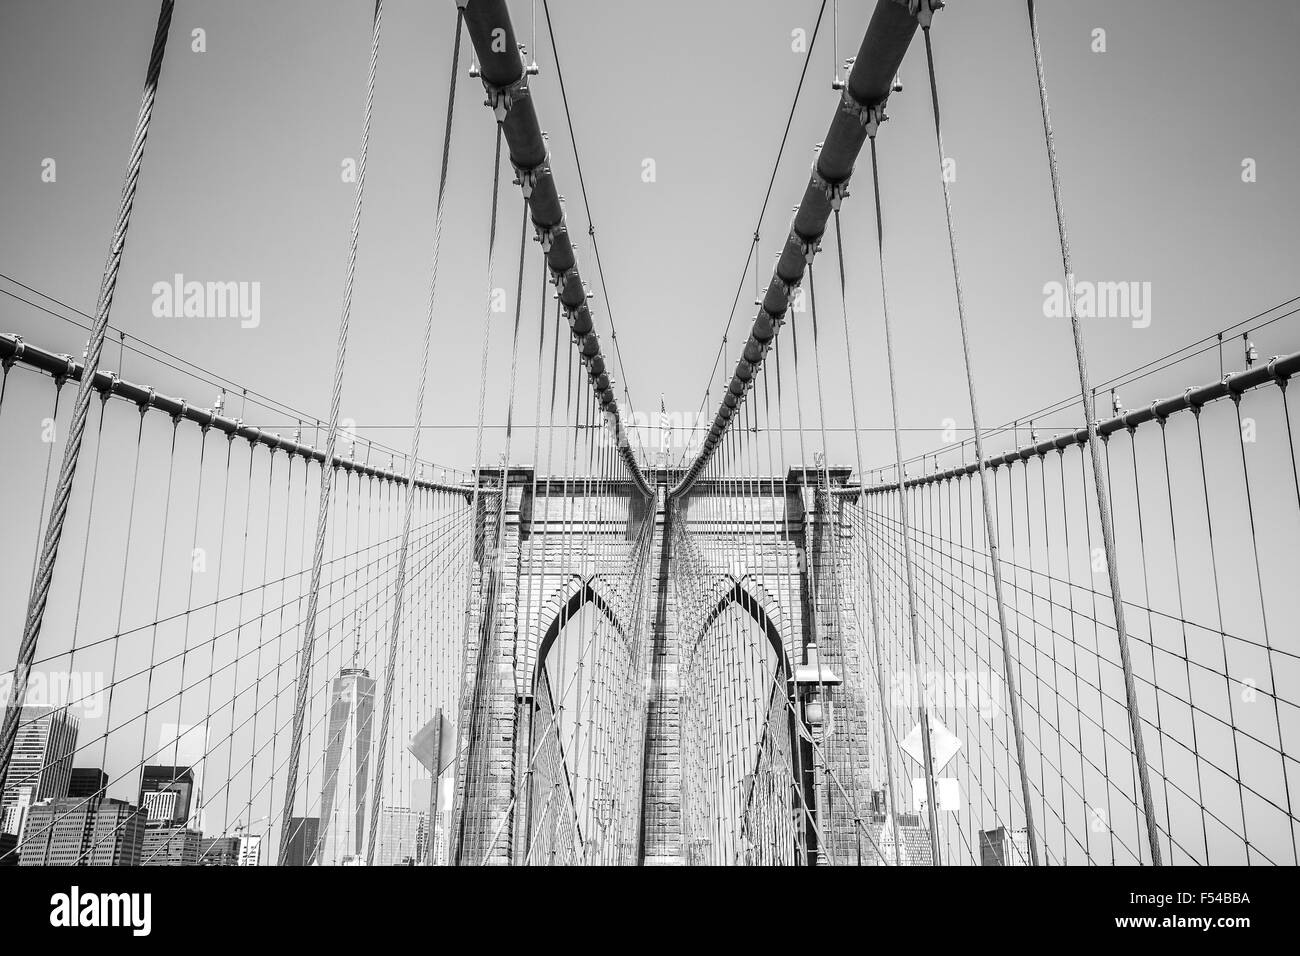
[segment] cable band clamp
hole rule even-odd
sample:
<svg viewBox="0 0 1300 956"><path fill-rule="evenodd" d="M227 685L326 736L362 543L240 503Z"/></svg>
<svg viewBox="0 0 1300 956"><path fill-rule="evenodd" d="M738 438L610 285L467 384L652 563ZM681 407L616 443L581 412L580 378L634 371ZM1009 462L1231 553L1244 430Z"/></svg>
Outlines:
<svg viewBox="0 0 1300 956"><path fill-rule="evenodd" d="M820 250L820 246L821 236L810 239L806 239L792 229L789 240L797 244L805 260L808 264L812 263L815 256Z"/></svg>
<svg viewBox="0 0 1300 956"><path fill-rule="evenodd" d="M13 335L14 343L14 351L11 355L4 358L2 366L5 373L18 361L22 359L26 346L21 336Z"/></svg>
<svg viewBox="0 0 1300 956"><path fill-rule="evenodd" d="M1279 356L1273 356L1267 364L1266 369L1271 378L1284 390L1290 378L1277 373L1276 366Z"/></svg>
<svg viewBox="0 0 1300 956"><path fill-rule="evenodd" d="M69 378L74 378L74 373L77 369L77 364L70 354L65 354L61 356L65 362L65 366L64 370L54 375L56 385L60 390Z"/></svg>
<svg viewBox="0 0 1300 956"><path fill-rule="evenodd" d="M810 184L825 195L832 209L837 212L840 210L842 199L850 195L847 180L837 183L832 183L823 178L818 171L814 161Z"/></svg>
<svg viewBox="0 0 1300 956"><path fill-rule="evenodd" d="M874 139L880 125L889 118L885 110L886 99L874 104L866 104L859 100L845 87L841 94L841 110L846 113L855 117L865 129L869 138Z"/></svg>
<svg viewBox="0 0 1300 956"><path fill-rule="evenodd" d="M534 167L528 168L523 168L512 163L515 173L515 183L521 187L523 196L526 200L531 198L535 186L540 177L550 173L549 154L541 163Z"/></svg>
<svg viewBox="0 0 1300 956"><path fill-rule="evenodd" d="M498 123L504 122L509 111L515 103L530 95L525 72L519 79L508 85L501 87L496 86L484 80L483 82L487 97L484 104L493 109Z"/></svg>
<svg viewBox="0 0 1300 956"><path fill-rule="evenodd" d="M800 287L800 281L789 283L777 276L773 279L773 284L780 292L786 301L786 312L789 309L794 292ZM784 320L784 313L780 316L773 315L772 317L775 324Z"/></svg>
<svg viewBox="0 0 1300 956"><path fill-rule="evenodd" d="M545 227L534 224L536 241L540 244L543 253L549 255L554 241L559 235L567 233L567 227L562 222L550 227Z"/></svg>

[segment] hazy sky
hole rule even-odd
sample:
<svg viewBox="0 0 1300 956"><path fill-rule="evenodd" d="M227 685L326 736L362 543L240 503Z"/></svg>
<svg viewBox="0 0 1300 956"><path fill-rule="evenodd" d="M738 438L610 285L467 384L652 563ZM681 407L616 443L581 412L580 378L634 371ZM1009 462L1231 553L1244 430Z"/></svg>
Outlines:
<svg viewBox="0 0 1300 956"><path fill-rule="evenodd" d="M325 415L354 189L341 181L340 162L357 155L372 6L366 2L183 3L178 2L112 322L118 327L313 415ZM1299 188L1291 172L1300 134L1289 119L1298 89L1293 60L1300 10L1290 2L1047 3L1040 6L1064 186L1079 279L1151 282L1151 326L1099 318L1086 326L1094 378L1101 380L1293 296ZM551 8L609 289L601 289L587 243L579 248L607 353L612 308L633 400L645 410L695 411L701 404L801 66L790 31L812 29L819 4L762 2L658 3L555 1ZM951 3L934 26L947 152L956 162L955 211L983 415L991 425L1071 394L1073 365L1067 325L1042 316L1043 284L1060 276L1024 3ZM158 5L152 0L87 3L7 0L0 40L1 272L91 311L118 196ZM343 413L378 440L405 447L407 431L364 429L411 422L455 4L388 0L385 15ZM897 331L902 413L911 452L938 446L943 419L968 422L922 46L917 35L880 140L890 286ZM477 82L461 76L426 423L466 426L476 419L493 124ZM863 159L845 209L850 307L863 425L888 424L867 160ZM758 262L764 285L813 155L835 109L829 6L765 219ZM261 282L261 325L245 329L236 320L153 318L151 286L178 273L200 281ZM587 232L544 21L532 84L576 237ZM832 256L820 258L819 288L829 348L825 371L831 425L848 424L847 387ZM6 297L0 301L0 326L45 346L79 353L85 334ZM529 242L516 420L532 420L539 263ZM513 304L520 200L506 173L496 279ZM214 389L127 355L127 376L207 406ZM505 420L509 317L494 328L487 423ZM462 467L472 459L472 431L461 428L425 441L426 456ZM752 294L744 292L709 406L711 411L753 317ZM873 4L841 3L838 55L854 53ZM1132 405L1206 379L1206 367L1131 397ZM1259 337L1265 355L1297 347L1291 323ZM510 5L521 41L530 42L531 4ZM882 434L866 442L869 464L890 457ZM1257 160L1258 182L1242 183L1242 158ZM207 52L191 52L193 29L206 30ZM57 161L57 182L41 181L44 158ZM1106 53L1092 53L1094 28L1106 30ZM642 183L643 159L655 159L657 181Z"/></svg>

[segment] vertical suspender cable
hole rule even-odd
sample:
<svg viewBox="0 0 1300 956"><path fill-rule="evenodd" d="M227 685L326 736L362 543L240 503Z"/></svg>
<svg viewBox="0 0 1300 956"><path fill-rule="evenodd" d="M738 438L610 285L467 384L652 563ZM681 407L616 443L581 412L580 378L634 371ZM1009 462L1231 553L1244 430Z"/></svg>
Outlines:
<svg viewBox="0 0 1300 956"><path fill-rule="evenodd" d="M1093 473L1125 686L1128 715L1143 804L1146 827L1153 865L1161 865L1162 861L1137 696L1126 627L1108 488L1105 481L1099 446L1092 389L1087 368L1084 343L1073 295L1073 268L1061 193L1060 179L1050 113L1035 0L1027 0L1028 13L1045 139L1063 265L1066 281L1069 312Z"/></svg>
<svg viewBox="0 0 1300 956"><path fill-rule="evenodd" d="M423 410L425 399L432 331L435 312L437 276L444 217L445 193L447 180L464 11L459 7L457 11L436 211L426 319L424 330L422 360L418 384L407 479L403 520L394 588L393 607L382 715L373 792L366 865L373 865L381 800L381 782L385 763L396 657L396 650L403 609L403 593L406 580L412 512L414 508Z"/></svg>
<svg viewBox="0 0 1300 956"><path fill-rule="evenodd" d="M985 522L989 562L997 608L1008 702L1014 735L1025 816L1030 865L1040 864L1033 818L1032 796L1025 756L1025 748L1010 635L1007 624L997 526L992 509L987 478L970 345L956 243L949 183L943 169L945 159L930 25L923 24L937 150L952 265L959 325L972 419L973 437Z"/></svg>
<svg viewBox="0 0 1300 956"><path fill-rule="evenodd" d="M891 322L889 316L883 244L883 216L881 204L875 135L869 135L877 228L878 252L882 299L882 320L885 333L897 476L900 527L905 566L908 612L911 637L913 666L917 672L917 681L921 679L921 650L917 616L913 559L906 497L904 465L901 444ZM917 707L922 746L933 866L941 864L937 827L938 823L928 710L923 694L917 694Z"/></svg>
<svg viewBox="0 0 1300 956"><path fill-rule="evenodd" d="M304 725L304 714L308 697L316 629L316 620L327 526L330 495L334 470L332 466L338 430L342 383L355 272L368 147L373 109L374 87L382 19L383 0L376 0L372 24L372 39L355 198L332 385L330 417L322 466L314 551L296 690L281 833L280 864L287 865L290 847L290 830L294 808Z"/></svg>
<svg viewBox="0 0 1300 956"><path fill-rule="evenodd" d="M509 465L513 432L513 407L516 390L518 343L522 318L524 271L528 221L526 204L521 219L520 255L517 276L516 312L513 328L510 379L508 395L505 448L501 458L502 466L501 489L497 510L494 551L499 557L506 541L504 529L507 505ZM487 865L501 835L512 820L520 799L512 769L510 799L489 843L483 853L480 865ZM517 677L518 655L518 635L516 630L511 652L512 664L512 700L514 696L514 682ZM506 862L513 862L514 847L510 847ZM512 716L512 727L517 733L517 727ZM517 587L515 602L519 603ZM509 832L514 833L513 824Z"/></svg>
<svg viewBox="0 0 1300 956"><path fill-rule="evenodd" d="M480 747L476 746L476 738L482 733L480 725L482 702L487 692L482 685L489 660L490 637L494 622L488 602L495 601L495 589L492 585L495 569L487 568L487 585L480 583L479 642L471 697L462 706L462 712L467 714L464 731L466 743L457 750L455 777L458 789L462 789L454 864L460 865L465 843L467 826L465 816L470 795L470 781L483 759ZM494 273L499 199L501 149L503 136L502 124L497 122L496 129L489 231L487 283L488 288L480 362L480 388L476 434L474 477L470 513L476 527L482 526L481 560L478 575L481 583L488 560L486 530L486 513L480 521L479 504L482 482L482 452L493 296L492 277ZM464 634L467 647L472 617L474 595L472 577L468 584ZM460 761L463 752L466 765L464 783L460 783ZM462 678L462 698L468 689L468 666ZM466 572L471 576L476 574L472 558ZM504 493L505 474L503 468L501 493Z"/></svg>
<svg viewBox="0 0 1300 956"><path fill-rule="evenodd" d="M42 625L82 444L87 417L112 305L136 192L162 64L174 7L174 0L164 0L161 4L116 222L102 279L83 370L72 412L66 445L29 601L12 683L11 704L6 710L0 738L0 791L4 785L14 748L21 711Z"/></svg>
<svg viewBox="0 0 1300 956"><path fill-rule="evenodd" d="M868 600L870 604L872 636L882 727L890 817L892 821L892 834L896 850L900 847L897 820L896 792L890 755L890 728L883 672L884 664L881 653L879 612L874 585L876 575L870 545L868 541L864 553ZM847 308L847 298L842 235L839 211L835 210L834 215L841 296L841 309L845 336L846 356L859 490L857 505L862 513L865 527L866 501L865 491L866 479L863 464L851 340Z"/></svg>

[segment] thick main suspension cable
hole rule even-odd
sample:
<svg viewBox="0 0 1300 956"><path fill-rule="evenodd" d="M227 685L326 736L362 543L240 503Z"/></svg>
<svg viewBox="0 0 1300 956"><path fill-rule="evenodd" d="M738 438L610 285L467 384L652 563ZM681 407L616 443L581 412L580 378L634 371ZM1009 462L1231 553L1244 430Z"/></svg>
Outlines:
<svg viewBox="0 0 1300 956"><path fill-rule="evenodd" d="M595 330L588 293L582 279L529 84L528 73L516 43L514 30L505 0L475 0L465 8L465 24L477 54L484 88L509 147L509 156L530 211L532 223L544 253L563 308L568 315L574 348L580 355L595 398L611 432L621 436L626 426L622 423L607 363ZM645 497L652 494L630 445L625 442L619 445L619 454L633 482Z"/></svg>
<svg viewBox="0 0 1300 956"><path fill-rule="evenodd" d="M765 357L765 346L775 337L805 272L810 252L815 254L833 209L839 206L857 158L867 138L877 128L903 58L917 28L917 20L899 0L878 0L852 69L842 91L842 96L814 165L812 175L800 203L730 385L696 459L669 493L673 498L684 494L704 471L730 424L739 399L747 394Z"/></svg>

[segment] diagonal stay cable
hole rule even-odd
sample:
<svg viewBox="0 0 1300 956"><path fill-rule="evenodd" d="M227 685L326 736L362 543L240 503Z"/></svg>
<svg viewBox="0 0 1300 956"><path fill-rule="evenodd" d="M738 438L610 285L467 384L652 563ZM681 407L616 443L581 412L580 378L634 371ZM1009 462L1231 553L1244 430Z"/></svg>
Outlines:
<svg viewBox="0 0 1300 956"><path fill-rule="evenodd" d="M464 16L464 9L458 7L456 18L435 221L421 367L418 383L403 515L403 523L397 563L382 715L374 780L382 781L386 759L388 732L391 718L397 647L401 626L412 518L415 507L417 471L419 467L419 451L435 310L438 268L444 220L445 200ZM383 787L377 784L373 793L366 861L368 866L374 865Z"/></svg>
<svg viewBox="0 0 1300 956"><path fill-rule="evenodd" d="M998 529L992 507L985 460L963 287L961 279L949 182L943 171L945 161L939 100L930 25L922 21L929 76L935 138L947 227L956 300L957 314L973 431L973 438L984 517L987 552L997 611L1008 707L1012 724L1025 814L1029 864L1039 866L1038 835L1035 827L1016 677L1016 663L1008 627ZM900 496L906 493L900 487Z"/></svg>
<svg viewBox="0 0 1300 956"><path fill-rule="evenodd" d="M1067 300L1090 455L1100 522L1127 698L1127 714L1132 737L1133 753L1142 793L1143 810L1153 865L1160 866L1162 861L1158 835L1158 824L1152 796L1140 714L1130 653L1109 492L1102 463L1092 389L1089 380L1083 334L1073 295L1074 272L1063 205L1060 177L1050 113L1036 6L1034 0L1027 0L1028 16L1040 103L1045 145L1050 175L1063 270L1070 293Z"/></svg>
<svg viewBox="0 0 1300 956"><path fill-rule="evenodd" d="M316 619L334 468L322 466L314 551L304 628L301 662L297 680L296 699L288 765L279 856L282 865L287 862L290 850L290 833L296 793L304 723L303 713L307 702L312 663L312 651L316 634ZM368 70L363 126L343 299L339 325L332 385L330 418L326 437L325 462L332 462L338 435L342 385L355 274L366 166L373 110L374 90L382 21L383 0L376 0L372 24L372 39Z"/></svg>
<svg viewBox="0 0 1300 956"><path fill-rule="evenodd" d="M8 772L16 740L19 719L43 621L71 495L95 381L114 298L135 197L174 8L174 0L162 0L128 161L128 166L108 256L100 286L95 320L87 347L86 370L78 387L64 452L37 570L28 603L23 633L14 670L11 704L6 710L0 738L0 790Z"/></svg>
<svg viewBox="0 0 1300 956"><path fill-rule="evenodd" d="M711 383L723 356L725 347L743 289L760 240L761 229L774 187L794 117L814 50L821 23L825 12L826 0L822 0L809 42L804 61L765 193L731 309L712 367L706 381ZM709 391L708 386L700 407L701 412L706 410Z"/></svg>

